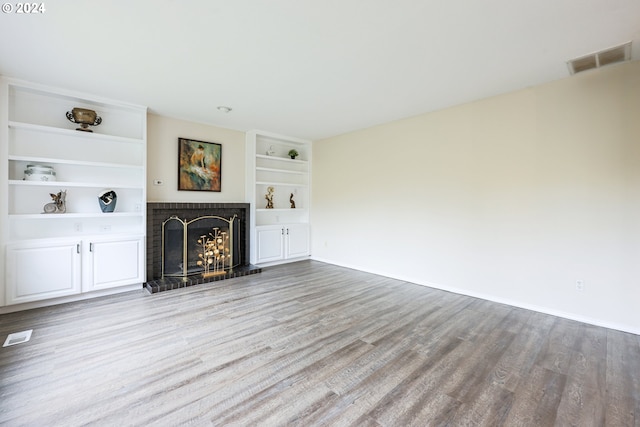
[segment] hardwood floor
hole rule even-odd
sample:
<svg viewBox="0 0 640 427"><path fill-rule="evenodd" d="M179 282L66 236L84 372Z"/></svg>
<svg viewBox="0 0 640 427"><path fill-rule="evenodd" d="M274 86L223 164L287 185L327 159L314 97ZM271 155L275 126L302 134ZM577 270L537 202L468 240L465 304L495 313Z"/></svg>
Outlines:
<svg viewBox="0 0 640 427"><path fill-rule="evenodd" d="M0 336L33 328L31 342L0 349L0 425L17 426L135 425L342 426L636 426L640 425L640 337L633 335L317 262L308 261L267 268L260 274L150 295L142 291L0 316Z"/></svg>

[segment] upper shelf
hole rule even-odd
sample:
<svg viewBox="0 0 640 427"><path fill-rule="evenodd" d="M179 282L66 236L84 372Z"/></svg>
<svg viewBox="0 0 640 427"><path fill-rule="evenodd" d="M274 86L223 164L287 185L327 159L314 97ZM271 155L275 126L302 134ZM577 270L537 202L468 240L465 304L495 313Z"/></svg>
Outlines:
<svg viewBox="0 0 640 427"><path fill-rule="evenodd" d="M9 155L7 160L14 161L30 162L37 163L61 164L80 166L100 167L111 168L127 168L140 169L142 165L136 164L114 163L105 162L83 161L79 160L63 159L45 157L29 156Z"/></svg>
<svg viewBox="0 0 640 427"><path fill-rule="evenodd" d="M300 160L283 157L275 156L271 156L259 154L256 154L256 158L266 159L273 160L289 162L304 164L308 164L308 161L304 160Z"/></svg>
<svg viewBox="0 0 640 427"><path fill-rule="evenodd" d="M9 99L8 120L10 124L20 129L38 130L42 132L54 133L62 132L65 137L72 135L83 136L86 140L105 138L111 141L132 142L146 140L146 107L125 103L119 101L93 97L89 98L84 94L67 90L47 87L14 79L6 79ZM75 108L82 108L92 110L101 118L101 123L93 128L93 132L77 132L73 130L80 125L67 119L67 114Z"/></svg>
<svg viewBox="0 0 640 427"><path fill-rule="evenodd" d="M288 174L297 175L305 175L308 173L305 171L297 171L285 169L270 168L260 167L256 167L257 172L258 171L271 172Z"/></svg>
<svg viewBox="0 0 640 427"><path fill-rule="evenodd" d="M102 213L104 212L96 213L56 213L46 214L42 213L32 214L9 214L8 218L12 220L33 219L37 220L60 219L67 219L71 218L75 219L90 218L102 218L125 217L138 217L142 216L142 211L137 211L135 212L122 212Z"/></svg>
<svg viewBox="0 0 640 427"><path fill-rule="evenodd" d="M275 186L273 187L282 186L290 187L307 188L308 184L303 183L281 182L261 181L257 181L255 184L259 186Z"/></svg>
<svg viewBox="0 0 640 427"><path fill-rule="evenodd" d="M38 181L16 180L8 180L9 185L20 186L43 187L63 187L104 188L102 187L121 189L142 189L143 185L141 184L132 184L134 185L111 183L102 183L80 182L52 181Z"/></svg>
<svg viewBox="0 0 640 427"><path fill-rule="evenodd" d="M92 132L83 132L50 126L39 125L23 122L9 121L9 128L47 133L56 134L65 136L80 137L88 139L93 139L103 141L128 143L137 144L143 144L145 140L141 139L133 138L103 134Z"/></svg>

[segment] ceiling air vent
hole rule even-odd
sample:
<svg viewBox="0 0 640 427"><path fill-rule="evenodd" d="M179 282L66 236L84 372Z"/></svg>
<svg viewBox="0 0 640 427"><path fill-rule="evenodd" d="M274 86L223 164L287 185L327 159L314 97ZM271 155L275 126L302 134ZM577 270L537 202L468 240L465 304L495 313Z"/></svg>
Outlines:
<svg viewBox="0 0 640 427"><path fill-rule="evenodd" d="M629 42L624 44L588 55L568 61L569 70L572 75L580 72L585 71L620 62L631 60L631 42Z"/></svg>

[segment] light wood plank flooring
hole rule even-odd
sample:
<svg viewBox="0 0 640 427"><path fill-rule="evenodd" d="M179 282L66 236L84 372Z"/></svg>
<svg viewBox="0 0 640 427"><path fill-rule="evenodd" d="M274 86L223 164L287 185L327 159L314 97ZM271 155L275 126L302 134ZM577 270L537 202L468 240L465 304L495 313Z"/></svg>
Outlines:
<svg viewBox="0 0 640 427"><path fill-rule="evenodd" d="M134 426L220 425L263 426L635 426L640 425L640 337L633 335L312 261L267 268L261 274L150 295L142 291L0 316L0 337L3 343L7 333L35 329L30 342L0 349L0 425L75 426L83 425Z"/></svg>

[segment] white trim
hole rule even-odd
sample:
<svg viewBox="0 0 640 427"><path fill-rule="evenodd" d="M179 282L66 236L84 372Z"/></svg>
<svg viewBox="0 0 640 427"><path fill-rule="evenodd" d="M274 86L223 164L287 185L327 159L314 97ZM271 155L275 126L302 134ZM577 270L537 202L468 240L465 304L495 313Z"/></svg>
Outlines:
<svg viewBox="0 0 640 427"><path fill-rule="evenodd" d="M123 286L116 288L106 289L62 297L24 303L9 305L0 308L0 314L4 314L36 308L51 306L66 303L90 299L98 297L111 295L133 291L147 292L144 288L142 283L139 283L131 285Z"/></svg>
<svg viewBox="0 0 640 427"><path fill-rule="evenodd" d="M498 297L488 294L474 292L467 290L424 281L399 275L389 275L389 273L366 269L351 265L336 262L316 257L310 257L313 260L378 275L419 285L467 296L512 306L559 317L592 325L634 334L640 336L640 329L632 326L579 315L536 305L523 303L522 302Z"/></svg>

